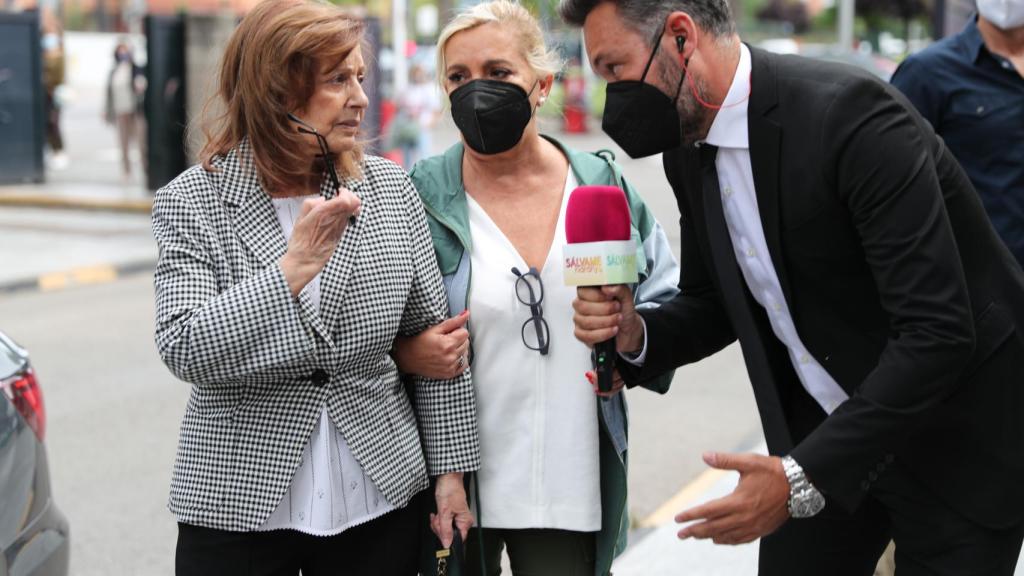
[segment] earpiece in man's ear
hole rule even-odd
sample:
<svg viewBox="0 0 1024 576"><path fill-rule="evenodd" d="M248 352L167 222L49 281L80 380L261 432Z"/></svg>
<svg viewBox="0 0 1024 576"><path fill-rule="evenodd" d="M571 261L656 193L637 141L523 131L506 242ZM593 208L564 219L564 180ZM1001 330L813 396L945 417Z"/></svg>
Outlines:
<svg viewBox="0 0 1024 576"><path fill-rule="evenodd" d="M675 37L676 42L677 46L678 52L682 53L684 49L685 43L685 37L680 35Z"/></svg>

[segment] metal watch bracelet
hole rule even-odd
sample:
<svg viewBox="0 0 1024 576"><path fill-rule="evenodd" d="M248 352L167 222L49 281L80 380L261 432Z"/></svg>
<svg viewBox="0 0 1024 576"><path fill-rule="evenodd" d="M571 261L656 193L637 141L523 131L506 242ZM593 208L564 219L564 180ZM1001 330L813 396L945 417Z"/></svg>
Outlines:
<svg viewBox="0 0 1024 576"><path fill-rule="evenodd" d="M809 518L821 512L825 505L825 500L823 496L808 480L801 466L791 457L791 456L782 457L783 468L790 487L790 495L787 505L791 518Z"/></svg>

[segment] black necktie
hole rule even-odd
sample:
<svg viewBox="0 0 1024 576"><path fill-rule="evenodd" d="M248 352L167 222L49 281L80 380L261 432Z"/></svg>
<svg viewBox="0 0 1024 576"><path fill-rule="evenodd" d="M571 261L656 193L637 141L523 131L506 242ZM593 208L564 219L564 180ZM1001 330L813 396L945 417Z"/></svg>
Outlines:
<svg viewBox="0 0 1024 576"><path fill-rule="evenodd" d="M733 245L724 214L716 165L718 147L704 143L700 149L700 158L704 208L714 266L718 273L723 292L727 299L736 297L745 293L745 284L741 276L735 259Z"/></svg>
<svg viewBox="0 0 1024 576"><path fill-rule="evenodd" d="M754 314L763 314L763 310L753 299L740 272L724 213L716 164L718 148L704 143L700 150L704 210L714 268L721 288L723 303L740 340L761 416L767 442L772 451L785 450L792 446L791 436L784 417L770 360L765 344L765 338L775 338L766 317L759 327Z"/></svg>

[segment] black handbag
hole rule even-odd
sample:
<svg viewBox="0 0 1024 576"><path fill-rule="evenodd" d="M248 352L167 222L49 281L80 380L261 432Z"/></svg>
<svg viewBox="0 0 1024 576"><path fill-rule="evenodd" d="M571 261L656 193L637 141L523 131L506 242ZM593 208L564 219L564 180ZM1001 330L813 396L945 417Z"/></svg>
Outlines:
<svg viewBox="0 0 1024 576"><path fill-rule="evenodd" d="M462 538L458 529L453 526L453 541L450 548L444 548L439 539L427 527L431 535L432 546L422 546L423 556L420 571L421 576L462 576L465 572L465 553Z"/></svg>
<svg viewBox="0 0 1024 576"><path fill-rule="evenodd" d="M436 513L436 504L432 496L434 482L431 480L431 488L422 492L420 497L421 523L422 528L420 548L420 576L462 576L467 573L466 566L465 544L457 527L453 525L453 542L450 548L445 549L430 527L429 518L431 513ZM480 502L479 485L476 473L466 473L464 481L467 494L472 494L476 502L477 514L477 534L482 537L482 508ZM489 574L484 557L483 537L475 539L479 549L480 574ZM470 482L474 489L470 491Z"/></svg>

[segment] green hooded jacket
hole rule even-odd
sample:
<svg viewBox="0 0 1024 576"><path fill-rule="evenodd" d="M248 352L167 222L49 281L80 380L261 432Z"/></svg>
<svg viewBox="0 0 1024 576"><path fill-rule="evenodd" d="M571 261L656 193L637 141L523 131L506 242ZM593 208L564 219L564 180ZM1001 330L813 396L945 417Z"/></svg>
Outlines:
<svg viewBox="0 0 1024 576"><path fill-rule="evenodd" d="M451 317L460 314L468 305L471 281L470 252L472 248L467 202L462 177L463 144L458 143L441 155L425 159L415 165L410 175L424 203L437 259L447 292ZM653 307L672 298L678 291L679 267L671 251L664 231L634 189L624 180L611 152L606 150L593 153L572 150L550 136L543 136L561 150L566 157L579 185L611 185L621 187L626 193L632 220L631 235L637 246L637 264L641 281L633 289L637 307ZM627 454L628 414L624 394L618 394L606 401L594 397L601 427L600 448L602 527L596 536L595 576L608 575L613 560L625 549L629 526L627 506ZM660 393L667 392L674 373L670 372L643 385ZM486 497L484 493L480 522L486 528Z"/></svg>

